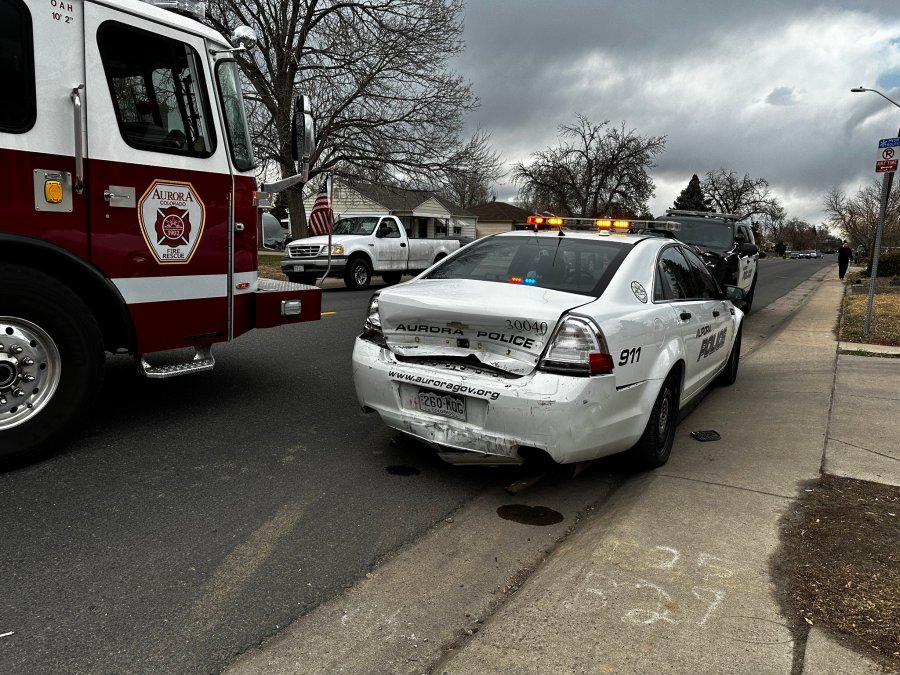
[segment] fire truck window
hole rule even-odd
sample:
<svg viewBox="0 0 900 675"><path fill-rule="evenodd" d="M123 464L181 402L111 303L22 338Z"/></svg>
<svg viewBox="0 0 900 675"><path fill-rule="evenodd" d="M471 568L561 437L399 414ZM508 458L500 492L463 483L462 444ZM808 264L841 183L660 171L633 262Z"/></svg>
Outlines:
<svg viewBox="0 0 900 675"><path fill-rule="evenodd" d="M36 118L32 26L30 14L24 4L18 0L0 0L0 93L0 132L24 133L34 125Z"/></svg>
<svg viewBox="0 0 900 675"><path fill-rule="evenodd" d="M226 127L232 160L238 170L245 171L255 167L255 162L249 130L244 108L242 91L236 61L224 61L217 66L216 75L218 83L220 100L225 117Z"/></svg>
<svg viewBox="0 0 900 675"><path fill-rule="evenodd" d="M200 58L193 48L179 41L143 31L114 22L107 22L101 26L98 36L100 50L120 130L125 141L133 147L154 151L204 157L211 155L216 146L211 124L212 117Z"/></svg>

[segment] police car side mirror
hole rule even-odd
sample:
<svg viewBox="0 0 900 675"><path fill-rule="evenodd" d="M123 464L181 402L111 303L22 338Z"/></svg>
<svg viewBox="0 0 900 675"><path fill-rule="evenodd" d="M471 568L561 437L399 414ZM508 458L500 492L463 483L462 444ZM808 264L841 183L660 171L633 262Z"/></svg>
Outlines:
<svg viewBox="0 0 900 675"><path fill-rule="evenodd" d="M741 302L746 299L746 294L744 290L739 287L730 285L725 285L725 297L733 303Z"/></svg>
<svg viewBox="0 0 900 675"><path fill-rule="evenodd" d="M749 243L743 243L741 247L742 252L750 255L757 254L759 250L757 245Z"/></svg>

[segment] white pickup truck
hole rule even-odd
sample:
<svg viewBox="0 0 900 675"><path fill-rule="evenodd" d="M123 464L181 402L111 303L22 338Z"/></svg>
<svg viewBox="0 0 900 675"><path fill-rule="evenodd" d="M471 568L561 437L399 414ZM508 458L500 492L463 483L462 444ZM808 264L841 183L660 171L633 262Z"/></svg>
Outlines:
<svg viewBox="0 0 900 675"><path fill-rule="evenodd" d="M362 290L369 286L373 274L379 274L388 285L399 282L403 274L418 273L461 247L458 239L437 239L409 238L403 225L396 216L375 214L371 215L355 215L342 218L335 223L331 240L331 259L329 268L327 234L291 241L286 248L287 256L281 260L282 272L293 282L312 284L328 270L328 276L342 277L349 289Z"/></svg>

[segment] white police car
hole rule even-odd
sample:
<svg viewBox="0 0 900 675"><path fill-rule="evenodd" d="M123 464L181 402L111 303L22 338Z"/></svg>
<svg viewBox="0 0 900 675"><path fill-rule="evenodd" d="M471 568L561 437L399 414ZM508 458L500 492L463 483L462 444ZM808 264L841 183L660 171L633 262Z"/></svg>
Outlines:
<svg viewBox="0 0 900 675"><path fill-rule="evenodd" d="M743 313L730 302L743 299L743 292L734 286L722 290L694 248L674 239L646 234L617 234L609 230L575 231L566 227L554 230L509 232L477 240L408 282L382 291L371 299L363 333L356 339L352 360L356 394L365 412L377 412L385 424L434 447L451 464L518 464L531 456L548 456L557 463L573 463L629 450L638 464L647 469L665 464L671 451L678 410L714 382L733 384L738 370Z"/></svg>

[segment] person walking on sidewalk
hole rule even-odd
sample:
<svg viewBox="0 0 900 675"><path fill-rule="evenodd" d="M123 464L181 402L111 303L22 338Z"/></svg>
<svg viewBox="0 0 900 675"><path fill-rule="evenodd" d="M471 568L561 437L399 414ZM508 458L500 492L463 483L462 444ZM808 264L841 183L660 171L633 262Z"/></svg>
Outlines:
<svg viewBox="0 0 900 675"><path fill-rule="evenodd" d="M847 270L849 262L853 260L853 252L847 241L843 241L841 246L838 251L838 258L839 278L843 280Z"/></svg>

